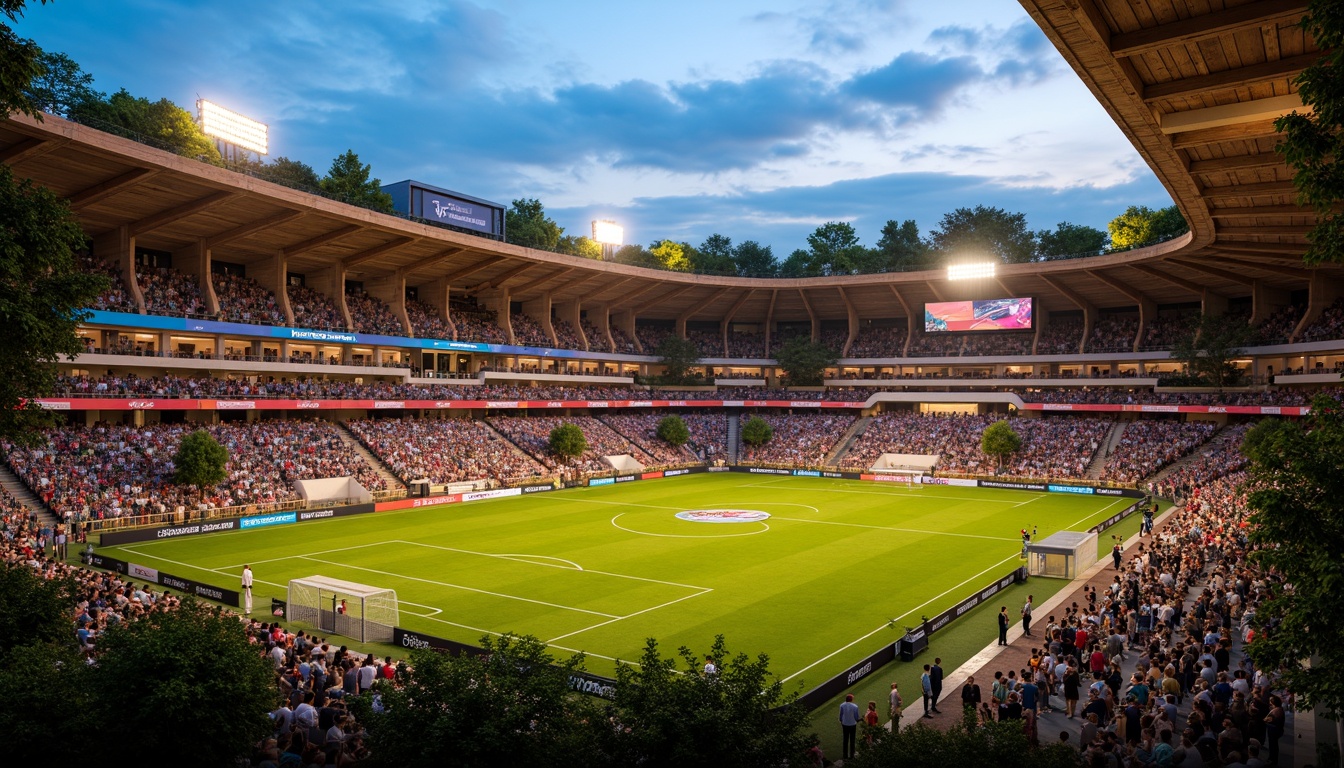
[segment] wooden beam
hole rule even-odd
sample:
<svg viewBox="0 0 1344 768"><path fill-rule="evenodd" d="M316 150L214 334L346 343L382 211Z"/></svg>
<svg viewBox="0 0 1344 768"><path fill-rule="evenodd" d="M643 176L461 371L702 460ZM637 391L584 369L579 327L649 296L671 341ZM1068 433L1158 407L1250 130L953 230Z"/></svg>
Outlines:
<svg viewBox="0 0 1344 768"><path fill-rule="evenodd" d="M1318 214L1313 208L1289 204L1271 205L1214 208L1209 211L1213 219L1255 218L1270 216L1295 216L1306 217L1314 219L1318 218Z"/></svg>
<svg viewBox="0 0 1344 768"><path fill-rule="evenodd" d="M127 225L128 234L133 237L155 230L213 207L232 197L234 193L227 191L221 191L176 206L144 218Z"/></svg>
<svg viewBox="0 0 1344 768"><path fill-rule="evenodd" d="M1095 311L1093 305L1080 295L1075 292L1071 289L1062 285L1050 276L1044 275L1039 276L1056 291L1068 299L1084 312Z"/></svg>
<svg viewBox="0 0 1344 768"><path fill-rule="evenodd" d="M476 294L483 290L493 287L497 288L500 287L509 280L520 275L534 267L539 266L538 262L524 262L515 267L500 274L468 290L468 294Z"/></svg>
<svg viewBox="0 0 1344 768"><path fill-rule="evenodd" d="M887 283L888 287L904 310L908 321L912 318L913 314L908 303L904 297L899 291L893 283Z"/></svg>
<svg viewBox="0 0 1344 768"><path fill-rule="evenodd" d="M655 288L660 287L665 284L660 282L650 280L645 285L625 294L620 300L612 304L612 310L623 308L634 303L642 296Z"/></svg>
<svg viewBox="0 0 1344 768"><path fill-rule="evenodd" d="M1275 119L1292 112L1309 113L1313 111L1311 106L1304 104L1299 93L1244 101L1228 104L1159 114L1162 134L1172 134Z"/></svg>
<svg viewBox="0 0 1344 768"><path fill-rule="evenodd" d="M136 168L82 190L72 195L69 199L70 208L76 211L98 202L157 175L158 171L144 168Z"/></svg>
<svg viewBox="0 0 1344 768"><path fill-rule="evenodd" d="M1273 236L1277 235L1292 236L1305 236L1315 225L1281 225L1279 226L1242 227L1219 227L1216 232L1218 237L1227 236Z"/></svg>
<svg viewBox="0 0 1344 768"><path fill-rule="evenodd" d="M802 289L797 289L805 309L808 314L810 320L814 327L818 326L818 321L814 310L806 295L806 292Z"/></svg>
<svg viewBox="0 0 1344 768"><path fill-rule="evenodd" d="M1192 17L1144 29L1111 35L1110 52L1117 57L1127 57L1219 36L1242 28L1259 26L1269 23L1300 18L1306 11L1306 0L1264 0L1228 9Z"/></svg>
<svg viewBox="0 0 1344 768"><path fill-rule="evenodd" d="M719 299L733 289L724 287L717 290L707 298L698 303L693 305L678 315L677 320L679 324L688 320L706 307ZM689 285L682 289L671 292L657 298L650 306L661 303L681 295L687 290L697 287L704 287L699 285Z"/></svg>
<svg viewBox="0 0 1344 768"><path fill-rule="evenodd" d="M1274 120L1262 120L1203 129L1173 134L1172 146L1177 149L1187 149L1238 141L1251 141L1264 138L1275 137L1279 134L1274 126Z"/></svg>
<svg viewBox="0 0 1344 768"><path fill-rule="evenodd" d="M1201 285L1162 271L1152 266L1145 264L1128 264L1129 268L1165 281L1189 292L1197 297L1202 297L1206 289L1217 295L1222 296Z"/></svg>
<svg viewBox="0 0 1344 768"><path fill-rule="evenodd" d="M401 268L398 271L405 275L410 274L421 269L431 267L452 256L465 250L460 247L452 247L430 256L423 258Z"/></svg>
<svg viewBox="0 0 1344 768"><path fill-rule="evenodd" d="M1197 160L1190 163L1190 174L1223 172L1285 165L1284 159L1275 152L1263 152L1249 155L1235 155L1228 157L1205 160Z"/></svg>
<svg viewBox="0 0 1344 768"><path fill-rule="evenodd" d="M204 245L208 249L213 249L231 242L300 217L306 215L304 211L285 210L274 215L238 226L207 238Z"/></svg>
<svg viewBox="0 0 1344 768"><path fill-rule="evenodd" d="M1099 270L1088 270L1087 274L1123 294L1140 305L1147 303L1156 304L1156 302L1141 291L1126 283L1110 276Z"/></svg>
<svg viewBox="0 0 1344 768"><path fill-rule="evenodd" d="M1246 242L1236 244L1235 248L1239 251L1269 254L1281 254L1285 257L1294 258L1300 261L1306 247L1300 244L1282 243L1260 243ZM1215 243L1212 247L1217 248L1222 248Z"/></svg>
<svg viewBox="0 0 1344 768"><path fill-rule="evenodd" d="M1164 99L1174 99L1203 95L1209 92L1234 89L1274 81L1292 78L1314 63L1320 56L1322 52L1314 52L1293 57L1225 70L1211 74L1195 76L1146 86L1143 90L1143 100L1149 103Z"/></svg>
<svg viewBox="0 0 1344 768"><path fill-rule="evenodd" d="M511 289L511 294L522 294L540 285L570 273L576 268L568 267L533 280L520 286Z"/></svg>
<svg viewBox="0 0 1344 768"><path fill-rule="evenodd" d="M450 286L453 281L461 279L500 262L505 261L505 257L501 256L491 256L472 263L442 276L442 277Z"/></svg>
<svg viewBox="0 0 1344 768"><path fill-rule="evenodd" d="M1232 265L1244 268L1254 269L1273 274L1285 274L1304 279L1311 279L1314 272L1306 269L1278 264L1270 264L1216 254L1210 254L1208 258L1213 258Z"/></svg>
<svg viewBox="0 0 1344 768"><path fill-rule="evenodd" d="M1250 287L1255 285L1256 280L1240 274L1231 272L1206 265L1194 263L1178 259L1171 259L1169 262L1204 274L1233 282Z"/></svg>
<svg viewBox="0 0 1344 768"><path fill-rule="evenodd" d="M617 279L593 292L590 298L594 303L602 303L601 295L607 292L618 288L636 279L632 277L618 277Z"/></svg>
<svg viewBox="0 0 1344 768"><path fill-rule="evenodd" d="M941 290L935 285L934 281L926 280L924 282L926 286L939 302L943 302L947 300Z"/></svg>
<svg viewBox="0 0 1344 768"><path fill-rule="evenodd" d="M1246 184L1209 187L1204 188L1199 195L1207 200L1239 199L1246 197L1272 195L1296 195L1298 190L1296 186L1290 181L1275 181Z"/></svg>
<svg viewBox="0 0 1344 768"><path fill-rule="evenodd" d="M29 138L0 151L0 162L15 166L23 162L37 158L61 147L69 142L65 139L52 140L39 138Z"/></svg>
<svg viewBox="0 0 1344 768"><path fill-rule="evenodd" d="M287 258L299 255L363 230L360 225L351 224L295 244L282 249L282 255Z"/></svg>
<svg viewBox="0 0 1344 768"><path fill-rule="evenodd" d="M390 251L395 250L405 245L415 242L417 238L407 237L399 237L392 240L365 250L342 259L342 266L347 269L360 265Z"/></svg>
<svg viewBox="0 0 1344 768"><path fill-rule="evenodd" d="M732 321L736 314L750 297L754 294L755 289L746 289L730 308L724 316L723 322L723 326L725 333L729 323Z"/></svg>

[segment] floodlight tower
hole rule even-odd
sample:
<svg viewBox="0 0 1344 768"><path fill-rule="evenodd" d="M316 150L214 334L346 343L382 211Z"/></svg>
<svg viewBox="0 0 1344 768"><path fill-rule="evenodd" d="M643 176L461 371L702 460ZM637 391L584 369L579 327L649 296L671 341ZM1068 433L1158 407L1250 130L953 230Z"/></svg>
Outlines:
<svg viewBox="0 0 1344 768"><path fill-rule="evenodd" d="M593 220L592 225L592 239L602 246L602 261L610 260L619 246L623 245L623 227L610 220Z"/></svg>
<svg viewBox="0 0 1344 768"><path fill-rule="evenodd" d="M198 119L202 132L208 136L215 138L217 146L226 161L237 161L244 158L244 153L251 152L263 157L268 154L268 126L227 109L205 99L197 99Z"/></svg>

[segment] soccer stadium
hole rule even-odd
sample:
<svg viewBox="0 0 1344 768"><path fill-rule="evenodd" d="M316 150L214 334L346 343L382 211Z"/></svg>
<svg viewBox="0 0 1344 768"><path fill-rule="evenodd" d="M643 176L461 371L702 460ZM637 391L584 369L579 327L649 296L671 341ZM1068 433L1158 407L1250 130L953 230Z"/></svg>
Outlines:
<svg viewBox="0 0 1344 768"><path fill-rule="evenodd" d="M387 763L403 733L424 733L426 765L901 765L937 750L920 729L1023 746L1034 765L1303 766L1340 758L1336 692L1293 690L1295 658L1257 665L1246 647L1269 629L1253 618L1285 586L1283 573L1253 556L1251 436L1263 422L1307 428L1324 401L1344 396L1344 277L1339 260L1304 261L1313 227L1329 213L1300 199L1275 120L1304 106L1297 77L1328 53L1300 26L1307 0L1020 0L1023 8L1171 196L1187 228L1135 248L1013 263L984 258L873 273L765 278L656 269L611 258L620 234L595 259L512 243L504 205L444 188L437 176L382 185L394 209L380 212L269 179L244 164L203 162L74 115L10 113L0 124L0 159L13 175L64 200L85 241L74 263L107 287L79 311L77 354L56 356L46 388L19 394L53 419L25 434L0 435L5 568L72 580L60 637L92 669L114 670L132 628L189 605L221 607L245 661L259 663L266 716L203 713L199 734L236 716L235 765ZM506 697L504 677L536 671L506 650L523 635L544 643L560 677L560 711L469 710L463 719L500 717L499 731L455 730L415 709L435 673L465 690L486 682L441 665L497 660L489 696ZM789 735L727 732L713 761L692 754L686 733L746 714L726 697L758 653L769 657L766 723L791 723ZM651 637L689 688L674 695L687 732L642 713L635 686L652 684ZM251 120L203 102L198 119L225 153L266 152ZM160 688L125 693L166 713L209 687L177 668ZM227 457L210 480L183 480L189 446ZM804 385L788 354L804 347L830 353ZM758 738L786 755L723 751ZM1191 358L1216 359L1215 379L1201 378ZM1230 346L1212 348L1219 328L1236 330ZM0 682L12 702L35 694Z"/></svg>

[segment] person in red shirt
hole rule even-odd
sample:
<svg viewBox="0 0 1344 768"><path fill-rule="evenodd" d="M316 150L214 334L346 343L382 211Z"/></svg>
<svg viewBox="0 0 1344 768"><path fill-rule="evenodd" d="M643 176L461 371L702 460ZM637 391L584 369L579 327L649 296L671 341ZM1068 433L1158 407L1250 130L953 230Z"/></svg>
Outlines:
<svg viewBox="0 0 1344 768"><path fill-rule="evenodd" d="M1080 624L1076 631L1074 644L1076 648L1087 648L1088 644L1089 634L1085 624Z"/></svg>
<svg viewBox="0 0 1344 768"><path fill-rule="evenodd" d="M1099 646L1094 648L1089 660L1090 671L1092 672L1094 679L1101 679L1106 669L1106 658Z"/></svg>

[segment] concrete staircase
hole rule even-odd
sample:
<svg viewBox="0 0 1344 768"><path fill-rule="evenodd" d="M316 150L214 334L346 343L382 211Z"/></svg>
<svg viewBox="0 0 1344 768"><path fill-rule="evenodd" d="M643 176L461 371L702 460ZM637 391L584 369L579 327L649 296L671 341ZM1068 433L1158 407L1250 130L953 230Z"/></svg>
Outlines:
<svg viewBox="0 0 1344 768"><path fill-rule="evenodd" d="M366 463L376 471L385 482L388 490L404 490L408 487L394 474L388 466L371 451L343 424L338 422L335 426L339 435L343 442L363 458Z"/></svg>
<svg viewBox="0 0 1344 768"><path fill-rule="evenodd" d="M54 525L59 522L58 518L42 500L27 487L12 471L6 464L0 461L0 485L16 500L27 509L36 511L41 522Z"/></svg>
<svg viewBox="0 0 1344 768"><path fill-rule="evenodd" d="M728 421L727 426L727 463L731 465L737 465L740 446L740 423L739 416L735 413L729 413L727 416Z"/></svg>
<svg viewBox="0 0 1344 768"><path fill-rule="evenodd" d="M1207 452L1233 439L1233 435L1229 433L1227 425L1223 425L1205 442L1177 461L1165 467L1154 475L1144 480L1146 489L1146 483L1162 481L1168 476L1201 457Z"/></svg>
<svg viewBox="0 0 1344 768"><path fill-rule="evenodd" d="M872 417L861 417L855 421L839 440L823 461L824 466L838 466L840 461L854 444L864 433L872 421Z"/></svg>
<svg viewBox="0 0 1344 768"><path fill-rule="evenodd" d="M477 422L490 432L497 438L511 449L516 455L537 462L537 458L515 442L502 432L496 429L484 419Z"/></svg>
<svg viewBox="0 0 1344 768"><path fill-rule="evenodd" d="M1099 480L1108 458L1112 454L1119 443L1125 426L1129 422L1117 422L1112 424L1111 428L1099 447L1087 469L1085 477L1091 480Z"/></svg>

